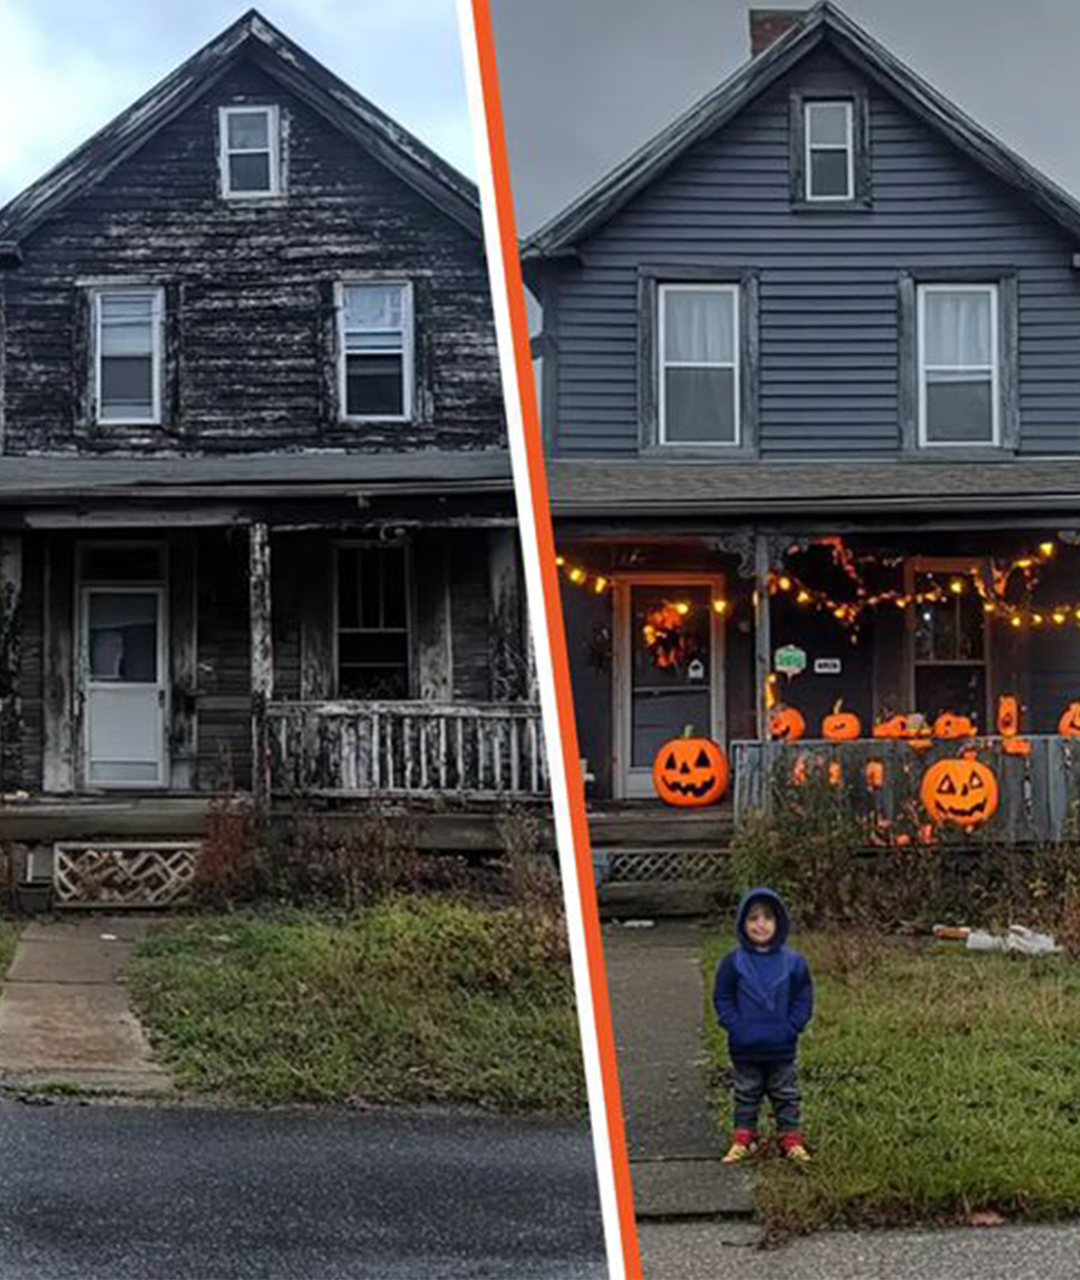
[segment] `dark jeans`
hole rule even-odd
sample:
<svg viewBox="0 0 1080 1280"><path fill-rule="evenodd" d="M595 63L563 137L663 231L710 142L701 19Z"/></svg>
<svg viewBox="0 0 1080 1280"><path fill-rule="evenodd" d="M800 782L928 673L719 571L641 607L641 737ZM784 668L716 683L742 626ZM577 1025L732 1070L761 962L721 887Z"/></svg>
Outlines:
<svg viewBox="0 0 1080 1280"><path fill-rule="evenodd" d="M798 1069L796 1061L777 1063L757 1063L741 1062L733 1063L733 1073L735 1104L735 1127L757 1132L759 1110L763 1097L767 1096L772 1103L778 1132L798 1130L800 1121L800 1099Z"/></svg>

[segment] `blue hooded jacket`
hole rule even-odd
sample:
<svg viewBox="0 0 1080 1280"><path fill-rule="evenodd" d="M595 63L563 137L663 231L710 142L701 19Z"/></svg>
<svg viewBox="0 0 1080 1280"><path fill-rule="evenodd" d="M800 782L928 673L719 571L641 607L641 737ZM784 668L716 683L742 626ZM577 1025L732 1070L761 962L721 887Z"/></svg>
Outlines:
<svg viewBox="0 0 1080 1280"><path fill-rule="evenodd" d="M775 1063L795 1060L798 1037L812 1017L813 985L805 957L785 946L790 927L788 912L778 893L766 887L756 887L745 894L736 911L737 948L727 954L718 968L714 990L714 1005L719 1022L727 1032L729 1052L733 1061ZM758 901L771 906L778 925L768 948L760 951L750 940L744 926L751 906Z"/></svg>

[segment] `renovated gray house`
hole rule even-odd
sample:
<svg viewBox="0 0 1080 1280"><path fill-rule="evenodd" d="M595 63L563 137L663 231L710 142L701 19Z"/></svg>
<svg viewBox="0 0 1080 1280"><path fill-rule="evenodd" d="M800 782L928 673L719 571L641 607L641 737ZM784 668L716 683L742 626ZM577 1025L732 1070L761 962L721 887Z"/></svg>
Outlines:
<svg viewBox="0 0 1080 1280"><path fill-rule="evenodd" d="M856 786L869 755L922 762L969 740L999 764L1003 799L994 823L1014 836L1058 828L1078 784L1070 737L1058 732L1080 680L1080 205L955 107L829 2L805 11L752 11L752 59L531 237L523 247L526 278L543 308L541 396L581 746L601 844L621 802L654 796L651 768L659 746L687 726L729 748L737 809L761 801L763 776L797 750L776 740L789 734L843 767ZM722 827L731 797L698 829L712 838ZM827 743L839 702L846 743Z"/></svg>
<svg viewBox="0 0 1080 1280"><path fill-rule="evenodd" d="M235 790L250 792L265 812L317 799L335 813L385 799L422 822L421 839L437 848L495 844L495 803L544 795L546 784L518 564L511 477L476 191L466 179L252 10L0 212L0 838L23 847L30 878L54 878L62 899L80 901L95 859L114 898L163 901L183 889L212 799Z"/></svg>

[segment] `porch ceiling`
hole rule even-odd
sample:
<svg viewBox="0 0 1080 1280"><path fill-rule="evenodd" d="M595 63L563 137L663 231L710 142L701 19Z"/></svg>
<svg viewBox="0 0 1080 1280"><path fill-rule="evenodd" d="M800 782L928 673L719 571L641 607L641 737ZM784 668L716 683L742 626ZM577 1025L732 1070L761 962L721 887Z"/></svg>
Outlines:
<svg viewBox="0 0 1080 1280"><path fill-rule="evenodd" d="M1013 461L900 460L889 458L855 462L845 460L718 462L695 460L590 459L564 458L548 462L548 476L553 514L566 517L682 516L688 513L744 517L911 512L933 514L1013 511L1045 518L1049 509L1080 514L1080 460L1074 458Z"/></svg>

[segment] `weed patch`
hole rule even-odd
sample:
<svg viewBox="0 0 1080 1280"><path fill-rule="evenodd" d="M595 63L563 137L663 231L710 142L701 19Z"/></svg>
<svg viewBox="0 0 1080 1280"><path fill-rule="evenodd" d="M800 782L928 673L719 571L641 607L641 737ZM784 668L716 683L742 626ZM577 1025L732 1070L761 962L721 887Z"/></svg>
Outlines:
<svg viewBox="0 0 1080 1280"><path fill-rule="evenodd" d="M1075 1047L1080 1039L1080 966L1065 957L1037 959L934 950L928 941L826 933L803 935L794 944L808 956L816 983L816 1014L801 1043L805 1127L816 1162L805 1175L771 1159L758 1166L755 1177L757 1209L770 1229L797 1232L845 1225L893 1225L932 1221L966 1221L973 1212L992 1209L1010 1218L1045 1219L1080 1214L1080 1066ZM721 1130L726 1134L731 1119L726 1047L709 1005L707 1038ZM704 964L708 987L726 944L717 938L706 949Z"/></svg>

